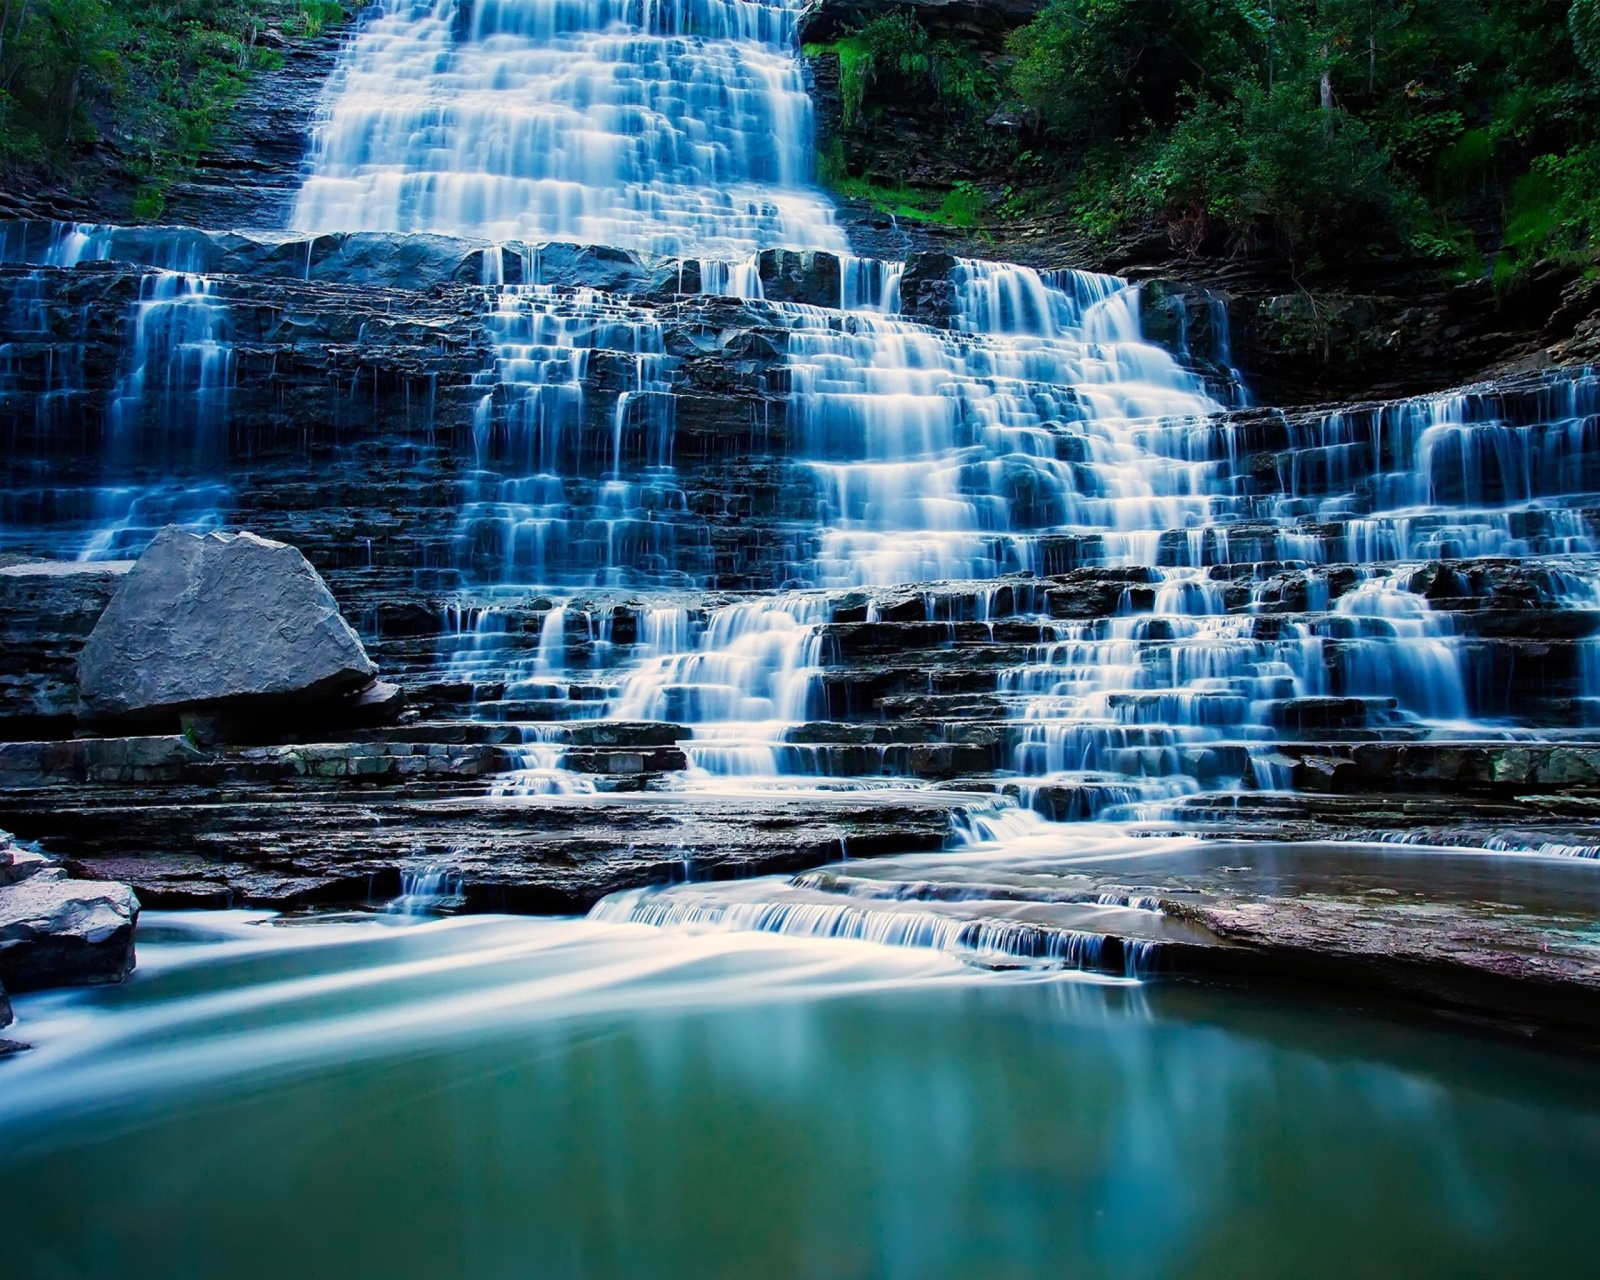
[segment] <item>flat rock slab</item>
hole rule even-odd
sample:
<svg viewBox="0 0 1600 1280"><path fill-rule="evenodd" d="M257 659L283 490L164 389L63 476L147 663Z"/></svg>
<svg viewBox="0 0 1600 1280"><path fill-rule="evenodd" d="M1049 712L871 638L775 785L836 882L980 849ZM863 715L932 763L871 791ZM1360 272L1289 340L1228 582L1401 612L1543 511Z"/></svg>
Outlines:
<svg viewBox="0 0 1600 1280"><path fill-rule="evenodd" d="M1152 967L1195 973L1312 981L1408 1000L1531 1030L1558 1025L1590 1037L1600 1032L1600 872L1591 859L1359 843L1169 839L1127 840L1111 852L1078 844L1063 830L1060 854L1011 858L1003 850L983 860L960 856L944 867L935 859L903 865L893 859L852 869L881 895L933 898L954 890L966 904L1057 897L1152 903L1163 916L1201 931L1181 946L1156 951ZM1113 919L1107 930L1135 941Z"/></svg>
<svg viewBox="0 0 1600 1280"><path fill-rule="evenodd" d="M7 990L17 993L57 986L112 983L120 981L133 969L135 959L133 937L140 904L127 884L71 879L59 868L41 871L0 890L0 981Z"/></svg>
<svg viewBox="0 0 1600 1280"><path fill-rule="evenodd" d="M429 868L452 872L468 910L573 913L620 889L692 879L728 879L808 869L840 859L940 849L952 842L960 811L989 804L983 796L905 791L785 794L626 793L563 797L493 798L449 787L435 800L395 791L367 794L300 786L272 794L255 787L232 797L202 788L150 790L12 793L0 798L7 823L29 838L41 838L80 875L132 883L147 907L262 906L279 908L383 900L400 895L402 873Z"/></svg>
<svg viewBox="0 0 1600 1280"><path fill-rule="evenodd" d="M369 684L377 672L321 577L295 548L246 533L197 536L170 525L157 535L121 584L90 635L79 658L79 690L85 709L98 716L124 716L197 708L218 708L270 698L303 701L346 694Z"/></svg>

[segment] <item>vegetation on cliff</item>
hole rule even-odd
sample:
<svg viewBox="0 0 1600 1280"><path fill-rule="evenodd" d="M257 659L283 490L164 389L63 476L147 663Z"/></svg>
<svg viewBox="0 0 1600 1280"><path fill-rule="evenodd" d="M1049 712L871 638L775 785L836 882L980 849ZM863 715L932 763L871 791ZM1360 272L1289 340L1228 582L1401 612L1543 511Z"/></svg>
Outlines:
<svg viewBox="0 0 1600 1280"><path fill-rule="evenodd" d="M1181 249L1278 255L1305 269L1337 256L1425 256L1460 274L1512 273L1536 258L1593 263L1600 222L1600 0L1054 0L1034 20L1013 32L1003 51L977 56L959 40L923 31L912 16L892 11L844 34L829 47L839 53L844 125L912 97L965 120L969 134L982 122L1010 131L1007 153L986 182L991 217L1029 208L1063 212L1080 229L1108 239L1134 224L1163 222Z"/></svg>
<svg viewBox="0 0 1600 1280"><path fill-rule="evenodd" d="M286 42L319 34L324 26L342 20L364 0L149 0L0 0L0 175L65 180L101 173L107 151L141 186L134 212L148 218L159 214L165 189L207 148L236 98L254 73L281 65Z"/></svg>

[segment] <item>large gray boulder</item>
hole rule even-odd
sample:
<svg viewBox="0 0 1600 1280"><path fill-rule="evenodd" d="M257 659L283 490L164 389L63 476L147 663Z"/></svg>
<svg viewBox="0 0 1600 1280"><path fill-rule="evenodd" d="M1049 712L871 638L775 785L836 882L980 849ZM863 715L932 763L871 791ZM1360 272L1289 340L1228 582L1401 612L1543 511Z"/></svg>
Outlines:
<svg viewBox="0 0 1600 1280"><path fill-rule="evenodd" d="M66 870L39 854L19 848L0 831L0 989L18 993L49 987L120 982L135 965L133 937L140 905L130 886L116 882L69 879Z"/></svg>
<svg viewBox="0 0 1600 1280"><path fill-rule="evenodd" d="M266 700L304 702L341 696L369 685L377 672L321 577L296 548L247 533L197 536L170 525L157 535L125 579L84 645L78 668L79 693L86 712L103 717L258 705Z"/></svg>

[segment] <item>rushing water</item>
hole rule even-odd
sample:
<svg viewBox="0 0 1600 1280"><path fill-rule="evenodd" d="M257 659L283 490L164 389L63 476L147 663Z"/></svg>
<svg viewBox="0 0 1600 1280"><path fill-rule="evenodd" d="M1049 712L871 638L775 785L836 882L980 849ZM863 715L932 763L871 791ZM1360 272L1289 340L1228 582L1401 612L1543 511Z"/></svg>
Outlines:
<svg viewBox="0 0 1600 1280"><path fill-rule="evenodd" d="M1125 1277L1582 1274L1600 1241L1590 1196L1600 1137L1590 1070L1519 1048L1291 1002L1052 974L977 971L933 952L733 933L667 934L637 925L483 918L419 925L369 920L294 926L233 914L145 917L139 971L122 989L25 997L19 1005L37 1050L0 1068L0 1191L19 1211L7 1217L7 1273L19 1276L408 1275L937 1277L1081 1274Z"/></svg>
<svg viewBox="0 0 1600 1280"><path fill-rule="evenodd" d="M812 162L812 110L793 51L799 5L790 0L629 0L383 0L330 84L328 117L318 131L292 224L298 229L431 231L501 240L568 241L730 259L773 244L842 250L847 246L827 201L809 185Z"/></svg>

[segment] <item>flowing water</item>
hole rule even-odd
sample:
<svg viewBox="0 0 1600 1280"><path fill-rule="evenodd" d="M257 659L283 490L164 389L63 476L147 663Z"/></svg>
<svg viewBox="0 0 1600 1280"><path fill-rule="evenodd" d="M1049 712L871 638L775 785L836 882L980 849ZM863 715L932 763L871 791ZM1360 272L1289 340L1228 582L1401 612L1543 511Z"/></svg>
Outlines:
<svg viewBox="0 0 1600 1280"><path fill-rule="evenodd" d="M1005 727L1000 792L968 803L946 854L837 864L795 879L698 884L689 847L680 884L608 897L586 920L434 919L465 901L447 853L420 854L389 910L344 918L146 914L137 973L121 989L22 997L17 1031L37 1048L0 1065L0 1197L17 1207L0 1239L23 1274L727 1276L1574 1274L1599 1243L1590 1194L1600 1141L1592 1067L1357 1012L1147 981L1154 956L1199 934L1157 908L1155 884L1297 896L1367 887L1545 913L1577 937L1600 915L1585 857L1523 859L1395 849L1245 846L1130 834L1198 792L1259 793L1287 785L1283 741L1503 739L1600 720L1600 545L1585 513L1600 493L1600 378L1587 368L1336 413L1254 410L1213 300L1209 357L1144 339L1139 288L1104 275L956 259L930 287L913 265L856 259L814 177L811 111L795 51L799 0L385 0L369 7L328 86L291 233L263 242L305 278L339 232L436 233L479 241L467 448L435 481L452 495L439 535L407 570L452 592L438 668L478 696L464 714L508 722L521 767L492 783L498 807L601 789L563 766L570 720L686 724L684 788L714 791L917 787L905 745L827 736L855 715L840 627L912 626L926 652L972 654L962 671L879 653L900 699ZM0 509L0 547L98 560L134 555L159 524L222 525L248 469L230 449L250 317L190 233L59 227L47 238L6 235L14 343L0 348L0 402L31 405ZM751 465L731 481L788 513L730 559L705 532L683 410L717 402L684 371L707 350L761 385L764 409L726 425ZM1472 594L1426 562L1481 556L1524 557L1528 606L1566 619L1535 674L1508 667L1452 602ZM89 395L90 309L52 325L47 293L63 272L133 263L103 426L64 475L45 456ZM660 281L647 297L556 283L567 242L627 249ZM765 298L775 247L835 256L837 299ZM1051 581L1101 570L1121 573L1110 610L1064 609ZM1553 688L1536 724L1520 688Z"/></svg>
<svg viewBox="0 0 1600 1280"><path fill-rule="evenodd" d="M793 51L799 6L790 0L628 0L386 0L360 35L331 84L329 117L319 131L292 221L297 229L431 231L503 240L566 241L732 260L771 244L842 250L847 246L826 199L812 187L812 110Z"/></svg>
<svg viewBox="0 0 1600 1280"><path fill-rule="evenodd" d="M1590 1199L1600 1134L1590 1070L1524 1049L1298 1003L1049 973L979 971L931 951L727 932L665 934L639 925L481 917L414 926L369 919L297 926L234 913L146 917L139 972L116 991L25 997L21 1011L40 1047L5 1066L0 1101L0 1191L23 1211L8 1218L6 1254L14 1275L673 1276L1127 1276L1578 1275L1600 1241Z"/></svg>

